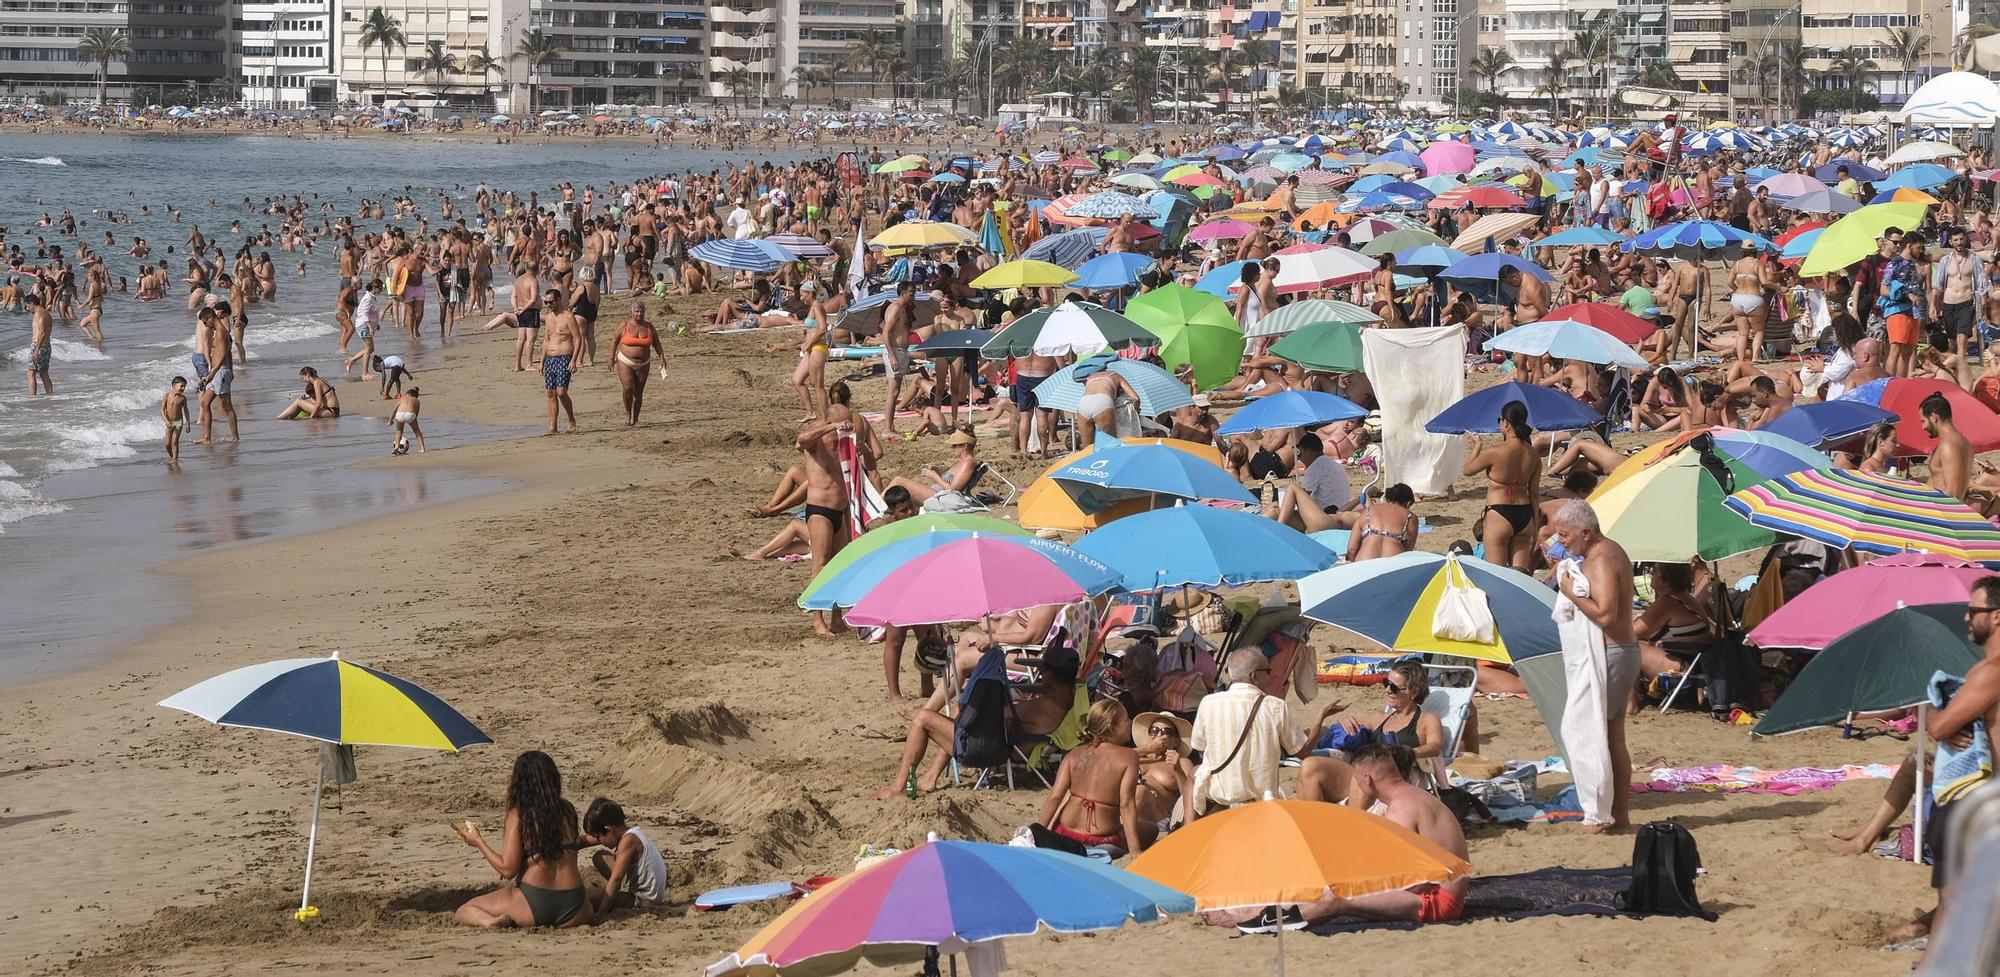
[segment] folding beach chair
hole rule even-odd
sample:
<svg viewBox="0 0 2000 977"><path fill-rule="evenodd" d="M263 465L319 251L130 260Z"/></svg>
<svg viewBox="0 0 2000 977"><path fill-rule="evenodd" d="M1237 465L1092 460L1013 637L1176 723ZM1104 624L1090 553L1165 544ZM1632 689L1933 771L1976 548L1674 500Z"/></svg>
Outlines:
<svg viewBox="0 0 2000 977"><path fill-rule="evenodd" d="M1440 719L1443 735L1439 756L1433 758L1431 774L1434 788L1441 788L1449 784L1446 769L1458 753L1466 723L1470 715L1475 690L1472 686L1456 687L1433 687L1419 709Z"/></svg>

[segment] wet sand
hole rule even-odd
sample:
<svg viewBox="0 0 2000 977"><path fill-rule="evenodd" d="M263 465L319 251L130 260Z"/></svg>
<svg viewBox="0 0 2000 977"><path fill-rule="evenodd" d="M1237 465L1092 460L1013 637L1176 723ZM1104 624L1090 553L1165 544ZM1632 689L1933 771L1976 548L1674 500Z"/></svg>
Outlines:
<svg viewBox="0 0 2000 977"><path fill-rule="evenodd" d="M692 974L751 935L781 903L705 915L687 909L693 893L720 885L846 872L860 844L913 845L928 832L1001 841L1040 808L1041 791L947 789L913 801L864 799L891 776L908 706L885 701L875 647L816 639L792 604L807 568L726 556L764 541L778 524L745 516L791 462L798 403L787 385L796 333L783 330L728 337L666 337L668 379L653 378L645 423L625 430L609 372L580 370L575 387L584 433L479 444L375 463L505 478L513 488L325 532L194 554L167 569L203 627L162 631L82 671L1 690L0 859L17 882L0 892L0 972L197 975L315 969L425 977L463 971ZM1548 918L1284 941L1294 973L1711 973L1717 966L1774 975L1907 973L1916 956L1880 950L1879 929L1929 905L1923 867L1827 853L1826 830L1858 823L1878 801L1880 780L1800 796L1655 794L1635 798L1636 819L1676 818L1694 831L1708 868L1698 890L1721 921ZM670 863L673 908L561 933L478 932L453 926L449 910L496 880L446 826L469 817L497 829L512 756L533 747L554 755L575 804L610 795L659 842ZM312 785L313 745L289 736L220 728L156 707L157 700L229 667L332 650L420 682L458 706L497 742L459 755L363 747L359 782L327 794L315 878L316 923L293 923ZM1276 947L1182 920L1114 934L1012 941L1014 974L1262 973ZM1640 766L1746 763L1767 767L1893 761L1905 744L1816 732L1753 744L1745 731L1685 713L1632 724L1633 757ZM417 380L455 414L485 424L539 424L544 398L538 376L510 372L511 337L497 332L460 344ZM1544 827L1476 831L1471 858L1480 874L1628 864L1632 840ZM1480 701L1488 757L1541 758L1554 747L1529 704ZM1465 533L1478 501L1420 501L1432 550ZM883 467L892 475L942 461L948 449L934 438L893 446ZM653 317L694 322L713 299L695 299ZM1373 709L1380 692L1332 688L1348 702ZM857 383L857 404L880 400L880 380ZM598 332L608 338L623 305L608 301ZM1032 465L1000 461L1010 476L1031 476Z"/></svg>

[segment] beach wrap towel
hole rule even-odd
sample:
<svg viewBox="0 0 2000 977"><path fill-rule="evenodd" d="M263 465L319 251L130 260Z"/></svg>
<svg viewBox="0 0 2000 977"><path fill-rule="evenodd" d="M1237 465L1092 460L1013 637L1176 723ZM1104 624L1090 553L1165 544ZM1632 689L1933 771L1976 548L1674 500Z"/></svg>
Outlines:
<svg viewBox="0 0 2000 977"><path fill-rule="evenodd" d="M1405 483L1417 494L1440 494L1450 491L1462 464L1464 448L1460 437L1428 433L1424 425L1464 395L1466 333L1461 326L1433 328L1373 329L1362 330L1364 370L1374 387L1381 414L1381 470L1383 484Z"/></svg>
<svg viewBox="0 0 2000 977"><path fill-rule="evenodd" d="M864 467L860 464L857 435L850 433L839 437L837 450L841 465L843 479L848 491L849 539L858 538L875 519L887 512L887 506L880 493L868 479Z"/></svg>
<svg viewBox="0 0 2000 977"><path fill-rule="evenodd" d="M1969 725L1972 735L1972 743L1964 749L1953 748L1942 740L1937 742L1931 793L1936 804L1940 806L1953 802L1991 778L1994 773L1988 731L1984 719L1976 719ZM1928 695L1932 707L1943 708L1963 684L1963 678L1950 675L1940 670L1934 673L1928 683Z"/></svg>
<svg viewBox="0 0 2000 977"><path fill-rule="evenodd" d="M1606 739L1607 710L1624 707L1622 696L1618 703L1610 702L1606 643L1601 629L1569 598L1589 596L1589 586L1580 562L1574 558L1561 561L1555 569L1560 585L1553 615L1561 640L1566 692L1561 735L1585 824L1607 823L1612 820L1613 776L1627 776L1624 772L1613 771Z"/></svg>

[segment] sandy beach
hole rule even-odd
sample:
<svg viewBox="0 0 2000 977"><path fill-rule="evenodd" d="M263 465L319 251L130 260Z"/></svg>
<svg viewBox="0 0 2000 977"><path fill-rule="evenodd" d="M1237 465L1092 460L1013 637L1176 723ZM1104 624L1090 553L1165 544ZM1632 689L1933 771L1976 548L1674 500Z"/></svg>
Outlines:
<svg viewBox="0 0 2000 977"><path fill-rule="evenodd" d="M688 908L693 894L713 886L847 872L861 844L909 846L928 833L1001 841L1040 807L1042 791L946 789L914 801L865 799L891 775L908 705L885 701L875 647L817 639L791 602L806 579L805 566L739 561L727 549L759 545L777 526L744 515L791 462L797 404L786 384L795 332L666 337L668 378L652 380L643 424L624 429L611 374L584 370L575 384L582 434L499 441L383 461L507 479L510 489L331 531L202 554L169 567L189 617L88 669L0 690L0 860L18 881L0 894L0 972L191 975L309 970L428 977L465 971L692 974L751 935L782 902L702 914ZM1827 851L1827 831L1858 824L1877 803L1881 780L1798 794L1639 794L1635 819L1675 818L1695 832L1707 866L1698 891L1720 920L1553 917L1285 940L1294 971L1378 974L1708 972L1883 975L1908 972L1917 956L1881 950L1880 929L1929 905L1923 868ZM489 932L455 927L449 911L495 878L446 826L472 818L497 828L511 758L541 748L560 764L571 801L611 796L660 843L670 865L673 907L575 932ZM205 677L249 662L335 651L416 681L454 703L497 742L459 755L362 748L359 782L327 794L314 881L319 920L295 923L315 750L297 737L215 728L154 703ZM1012 941L1007 954L1019 974L1263 973L1274 945L1182 920L1104 935ZM1752 743L1746 730L1688 713L1635 720L1630 741L1639 768L1725 763L1773 768L1895 761L1906 745L1884 738L1845 742L1829 730ZM511 336L474 334L419 377L429 413L500 426L539 422L544 401L538 377L510 372ZM1583 837L1559 826L1477 830L1471 856L1479 875L1628 864L1630 837ZM1554 746L1528 702L1480 701L1488 758L1541 758ZM1423 500L1432 550L1467 532L1477 500ZM883 470L903 473L946 456L934 437L892 447ZM695 319L707 298L651 309L656 321ZM1332 693L1373 707L1381 693L1335 687ZM881 380L857 383L857 402L879 402ZM380 415L386 405L355 396L357 414ZM621 300L607 303L601 332L624 314ZM990 450L1010 476L1035 472Z"/></svg>

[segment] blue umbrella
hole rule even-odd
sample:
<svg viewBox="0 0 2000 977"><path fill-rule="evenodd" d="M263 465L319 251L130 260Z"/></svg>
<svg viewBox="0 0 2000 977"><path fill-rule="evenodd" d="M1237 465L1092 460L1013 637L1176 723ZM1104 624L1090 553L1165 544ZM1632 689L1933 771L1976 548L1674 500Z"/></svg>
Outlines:
<svg viewBox="0 0 2000 977"><path fill-rule="evenodd" d="M1209 587L1234 586L1266 581L1295 580L1333 565L1339 559L1332 551L1295 529L1247 511L1227 510L1204 505L1182 505L1119 518L1082 536L1072 548L1107 565L1122 576L1125 590L1135 592L1183 586Z"/></svg>
<svg viewBox="0 0 2000 977"><path fill-rule="evenodd" d="M1123 288L1137 283L1138 277L1154 264L1153 259L1145 255L1128 252L1119 252L1098 256L1073 269L1079 279L1071 287L1091 289Z"/></svg>
<svg viewBox="0 0 2000 977"><path fill-rule="evenodd" d="M1784 244L1780 253L1781 257L1802 259L1808 256L1812 247L1816 244L1825 228L1821 227L1812 229L1800 234Z"/></svg>
<svg viewBox="0 0 2000 977"><path fill-rule="evenodd" d="M1377 191L1405 196L1422 201L1427 201L1434 198L1437 194L1425 187L1417 183L1401 180L1397 180L1375 188Z"/></svg>
<svg viewBox="0 0 2000 977"><path fill-rule="evenodd" d="M1103 362L1108 370L1126 379L1140 396L1140 414L1153 417L1193 404L1193 397L1186 384L1158 365L1114 356L1090 357L1060 369L1032 389L1041 408L1076 412L1084 392L1084 382L1076 378L1075 371L1085 363Z"/></svg>
<svg viewBox="0 0 2000 977"><path fill-rule="evenodd" d="M1386 174L1369 174L1354 181L1348 188L1351 193L1360 194L1373 191L1387 185L1399 182L1396 177Z"/></svg>
<svg viewBox="0 0 2000 977"><path fill-rule="evenodd" d="M1058 482L1086 514L1098 513L1128 498L1163 496L1195 500L1211 498L1255 504L1256 498L1226 470L1193 454L1160 444L1129 445L1099 431L1094 451L1054 470L1047 476Z"/></svg>
<svg viewBox="0 0 2000 977"><path fill-rule="evenodd" d="M996 217L990 209L983 217L980 235L980 247L989 254L1001 258L1005 257L1005 245L999 232Z"/></svg>
<svg viewBox="0 0 2000 977"><path fill-rule="evenodd" d="M1767 250L1777 250L1776 245L1766 238L1719 221L1696 220L1672 223L1638 235L1628 245L1628 250L1667 250L1688 249L1702 251L1712 251L1736 246L1746 242Z"/></svg>
<svg viewBox="0 0 2000 977"><path fill-rule="evenodd" d="M1881 181L1886 176L1881 170L1853 161L1840 160L1822 165L1813 171L1814 177L1823 183L1834 184L1840 179L1839 170L1844 167L1848 170L1848 176L1859 182L1870 183Z"/></svg>
<svg viewBox="0 0 2000 977"><path fill-rule="evenodd" d="M1215 267L1201 277L1194 286L1196 290L1215 295L1229 302L1235 298L1230 289L1241 282L1242 267L1255 262L1245 260L1231 262Z"/></svg>
<svg viewBox="0 0 2000 977"><path fill-rule="evenodd" d="M1604 246L1622 244L1626 239L1618 233L1599 227L1584 225L1563 230L1533 243L1530 247Z"/></svg>
<svg viewBox="0 0 2000 977"><path fill-rule="evenodd" d="M689 252L693 257L703 262L734 270L762 273L775 272L782 264L795 260L796 256L778 246L757 239L717 239L696 244Z"/></svg>
<svg viewBox="0 0 2000 977"><path fill-rule="evenodd" d="M1424 163L1420 156L1415 153L1403 150L1388 152L1376 157L1376 162L1393 162L1419 169L1424 168Z"/></svg>
<svg viewBox="0 0 2000 977"><path fill-rule="evenodd" d="M1555 282L1554 276L1539 265L1524 258L1500 252L1485 252L1467 258L1443 270L1440 277L1450 281L1496 282L1504 268L1513 268L1524 274L1532 275L1545 282Z"/></svg>
<svg viewBox="0 0 2000 977"><path fill-rule="evenodd" d="M1928 190L1943 185L1958 177L1952 169L1933 163L1916 163L1904 167L1885 178L1872 181L1879 192L1889 192L1901 188Z"/></svg>
<svg viewBox="0 0 2000 977"><path fill-rule="evenodd" d="M1605 420L1598 412L1565 394L1537 384L1510 382L1481 390L1466 396L1436 415L1424 428L1434 434L1498 433L1500 411L1509 401L1520 401L1528 408L1528 425L1537 430L1561 431L1587 429Z"/></svg>
<svg viewBox="0 0 2000 977"><path fill-rule="evenodd" d="M1074 270L1099 253L1109 230L1103 227L1089 227L1068 231L1043 238L1024 250L1018 257L1022 260L1041 260Z"/></svg>
<svg viewBox="0 0 2000 977"><path fill-rule="evenodd" d="M1395 262L1399 266L1430 270L1441 270L1453 266L1469 257L1465 253L1449 247L1438 245L1427 245L1414 248L1406 249L1395 254Z"/></svg>
<svg viewBox="0 0 2000 977"><path fill-rule="evenodd" d="M1067 208L1066 213L1071 217L1097 219L1113 219L1128 216L1138 219L1149 220L1158 216L1157 211L1138 198L1114 191L1104 191L1089 195Z"/></svg>
<svg viewBox="0 0 2000 977"><path fill-rule="evenodd" d="M1898 414L1860 401L1834 400L1824 402L1800 404L1781 415L1762 430L1781 435L1810 446L1821 448L1860 435L1878 423L1893 423L1901 419Z"/></svg>
<svg viewBox="0 0 2000 977"><path fill-rule="evenodd" d="M1253 401L1219 426L1217 433L1224 436L1259 431L1317 426L1339 420L1366 417L1367 410L1335 394L1313 391L1291 390Z"/></svg>

